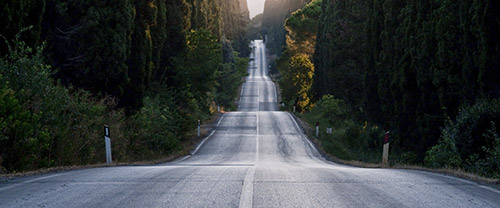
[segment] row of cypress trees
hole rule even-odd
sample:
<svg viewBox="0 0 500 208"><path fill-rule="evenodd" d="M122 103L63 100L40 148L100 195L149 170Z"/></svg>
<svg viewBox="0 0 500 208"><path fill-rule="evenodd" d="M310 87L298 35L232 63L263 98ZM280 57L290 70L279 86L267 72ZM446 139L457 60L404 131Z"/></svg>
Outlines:
<svg viewBox="0 0 500 208"><path fill-rule="evenodd" d="M499 16L495 11L499 8L500 4L489 1L439 1L423 0L410 2L397 0L351 0L349 1L324 1L322 6L323 10L319 23L316 51L314 59L316 70L314 78L313 91L318 98L326 94L332 94L345 100L360 120L367 120L395 133L402 148L416 153L419 160L423 159L427 149L436 144L440 136L440 130L448 119L453 120L458 114L460 107L473 104L479 99L492 99L500 96L500 42L496 36L500 31Z"/></svg>
<svg viewBox="0 0 500 208"><path fill-rule="evenodd" d="M197 120L207 118L216 105L228 108L234 107L235 89L246 72L246 58L249 41L244 38L244 29L248 19L248 12L239 4L247 1L235 0L123 0L103 1L22 0L18 1L2 1L0 17L1 34L5 41L0 41L2 91L7 95L0 121L0 172L3 167L10 171L32 169L57 165L85 164L98 162L102 152L99 141L102 124L112 125L117 160L147 159L168 154L181 149ZM3 121L17 120L22 123L32 123L26 129L40 129L18 135L20 126ZM8 106L19 107L32 116L20 116ZM18 76L13 72L18 69L32 72L30 76ZM26 85L35 77L40 77L37 87ZM42 93L50 89L45 99L27 95ZM51 123L54 119L59 120L57 124Z"/></svg>
<svg viewBox="0 0 500 208"><path fill-rule="evenodd" d="M346 141L362 140L369 145L365 148L379 149L381 132L390 131L396 160L403 163L418 163L436 167L452 166L477 172L486 175L499 166L491 162L500 151L498 132L500 126L499 107L494 107L500 94L500 40L496 37L500 30L500 15L495 11L500 8L500 3L489 1L444 1L424 0L412 1L390 0L350 0L342 1L318 0L293 13L282 23L286 30L286 46L277 63L281 73L282 95L285 102L303 112L318 104L320 110L346 112L347 118L340 116L324 120L347 119L349 126L344 126ZM334 109L324 109L331 100L343 104ZM358 127L353 126L351 119L358 123ZM458 158L449 163L446 158ZM313 52L307 44L314 46ZM315 8L322 10L316 13ZM315 36L309 34L316 31ZM328 99L323 102L324 95Z"/></svg>

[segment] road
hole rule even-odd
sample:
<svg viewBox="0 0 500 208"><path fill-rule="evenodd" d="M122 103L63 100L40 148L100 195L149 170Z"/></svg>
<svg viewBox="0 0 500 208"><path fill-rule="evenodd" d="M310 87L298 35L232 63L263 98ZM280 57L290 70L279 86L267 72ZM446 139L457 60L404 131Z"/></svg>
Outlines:
<svg viewBox="0 0 500 208"><path fill-rule="evenodd" d="M216 130L200 144L193 154L173 162L152 166L130 166L95 168L71 171L20 178L0 183L0 207L399 207L500 207L500 191L480 184L444 175L420 171L392 169L376 169L360 168L340 165L324 160L312 145L289 114L278 110L275 86L267 76L267 66L263 41L255 41L247 81L242 87L239 111L226 113L218 120Z"/></svg>

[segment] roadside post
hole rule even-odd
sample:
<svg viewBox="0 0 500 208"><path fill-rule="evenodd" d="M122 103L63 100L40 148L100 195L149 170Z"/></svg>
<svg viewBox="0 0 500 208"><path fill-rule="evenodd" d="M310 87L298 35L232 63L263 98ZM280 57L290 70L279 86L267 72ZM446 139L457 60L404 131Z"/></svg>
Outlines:
<svg viewBox="0 0 500 208"><path fill-rule="evenodd" d="M319 122L316 122L316 136L318 139L319 135Z"/></svg>
<svg viewBox="0 0 500 208"><path fill-rule="evenodd" d="M197 136L200 137L200 132L201 134L200 130L201 132L200 125L200 120L198 120L197 132Z"/></svg>
<svg viewBox="0 0 500 208"><path fill-rule="evenodd" d="M332 128L327 128L326 131L327 134L332 134Z"/></svg>
<svg viewBox="0 0 500 208"><path fill-rule="evenodd" d="M388 130L385 134L384 139L383 151L382 160L382 166L384 167L388 167L388 161L389 147L389 143L390 133Z"/></svg>
<svg viewBox="0 0 500 208"><path fill-rule="evenodd" d="M296 110L296 106L293 106L293 112L295 113Z"/></svg>
<svg viewBox="0 0 500 208"><path fill-rule="evenodd" d="M110 138L110 131L108 126L106 125L104 125L105 134L104 139L105 137L105 142L106 160L106 164L108 164L108 165L112 163L111 143Z"/></svg>

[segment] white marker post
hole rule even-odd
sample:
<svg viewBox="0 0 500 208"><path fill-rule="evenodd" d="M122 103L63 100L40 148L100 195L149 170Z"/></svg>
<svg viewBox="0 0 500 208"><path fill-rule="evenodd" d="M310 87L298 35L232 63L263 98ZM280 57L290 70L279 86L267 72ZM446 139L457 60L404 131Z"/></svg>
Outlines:
<svg viewBox="0 0 500 208"><path fill-rule="evenodd" d="M201 131L200 126L200 120L198 120L197 132L197 136L200 137L200 132L201 134L200 129Z"/></svg>
<svg viewBox="0 0 500 208"><path fill-rule="evenodd" d="M110 133L109 128L106 124L104 127L105 131L105 137L104 135L105 141L106 158L106 162L108 165L112 163L111 143L110 138Z"/></svg>
<svg viewBox="0 0 500 208"><path fill-rule="evenodd" d="M384 139L383 151L382 160L382 166L384 167L388 167L388 162L389 146L389 141L390 133L388 130L385 134Z"/></svg>
<svg viewBox="0 0 500 208"><path fill-rule="evenodd" d="M319 135L319 122L316 122L316 136L318 139Z"/></svg>
<svg viewBox="0 0 500 208"><path fill-rule="evenodd" d="M295 113L296 110L296 106L293 106L293 112Z"/></svg>

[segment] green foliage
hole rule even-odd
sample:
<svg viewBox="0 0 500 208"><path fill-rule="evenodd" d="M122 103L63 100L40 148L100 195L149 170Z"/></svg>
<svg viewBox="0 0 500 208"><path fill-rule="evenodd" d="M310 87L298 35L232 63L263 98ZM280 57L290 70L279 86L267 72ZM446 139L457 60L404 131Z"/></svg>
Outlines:
<svg viewBox="0 0 500 208"><path fill-rule="evenodd" d="M487 131L483 136L491 140L493 140L493 144L489 147L483 146L482 148L485 153L485 158L476 163L477 165L481 165L480 171L478 172L488 177L500 178L500 138L497 131L495 122L491 121L491 129L487 130Z"/></svg>
<svg viewBox="0 0 500 208"><path fill-rule="evenodd" d="M314 0L303 8L296 11L285 21L285 28L287 32L286 37L286 46L288 51L289 49L293 53L300 53L307 54L311 57L314 52L314 48L316 41L316 36L318 29L318 20L320 16L321 12L321 8L322 0Z"/></svg>
<svg viewBox="0 0 500 208"><path fill-rule="evenodd" d="M58 69L56 76L64 85L71 85L88 90L96 94L110 95L122 99L130 80L140 79L143 77L133 77L128 75L127 60L130 56L132 28L134 27L134 6L131 1L114 0L99 4L88 1L70 1L48 0L45 14L42 21L44 26L42 36L46 38L49 47L47 52L51 65ZM136 103L125 103L128 99L123 99L119 105L126 107L141 106ZM142 99L139 94L133 94L138 100ZM144 88L142 81L138 89ZM131 96L132 92L127 94Z"/></svg>
<svg viewBox="0 0 500 208"><path fill-rule="evenodd" d="M245 37L250 40L254 40L263 39L262 35L260 33L260 27L262 23L262 20L263 14L259 14L257 15L251 19L250 23L248 24L247 25L245 29L246 33L245 32Z"/></svg>
<svg viewBox="0 0 500 208"><path fill-rule="evenodd" d="M347 106L344 100L334 98L334 96L330 95L324 95L320 101L318 103L322 110L323 114L326 118L328 118L330 123L335 125L336 126L340 125L342 121L346 120L348 115L348 111Z"/></svg>
<svg viewBox="0 0 500 208"><path fill-rule="evenodd" d="M424 161L427 166L434 168L442 168L440 167L451 168L460 167L462 163L460 156L456 147L455 142L451 137L450 139L450 133L446 131L443 131L443 135L441 140L434 146L427 151L426 156Z"/></svg>
<svg viewBox="0 0 500 208"><path fill-rule="evenodd" d="M96 126L95 114L103 114L103 110L99 110L99 106L91 107L91 102L85 94L78 94L79 98L73 97L68 90L57 84L50 78L51 68L43 63L42 49L38 48L35 52L17 39L12 42L9 51L9 55L2 59L0 72L8 82L11 92L4 95L12 95L16 97L7 96L9 102L2 106L12 122L12 126L8 127L6 144L1 152L4 162L4 166L9 170L26 170L47 167L57 164L65 164L69 163L80 164L95 160L94 150L86 148L88 144L96 140L82 140L89 136L99 135L96 131L87 131ZM102 122L96 125L102 129Z"/></svg>
<svg viewBox="0 0 500 208"><path fill-rule="evenodd" d="M496 178L500 178L500 159L499 161L500 155L500 138L497 131L495 122L491 121L491 128L486 131L483 135L483 137L493 140L493 144L489 147L483 146L482 149L484 154L484 158L480 158L479 154L474 154L469 157L466 161L465 167L469 170L478 174L488 177Z"/></svg>
<svg viewBox="0 0 500 208"><path fill-rule="evenodd" d="M191 29L196 30L207 30L213 35L217 37L222 37L222 21L221 8L218 0L189 0L191 7Z"/></svg>
<svg viewBox="0 0 500 208"><path fill-rule="evenodd" d="M315 69L311 61L312 55L314 52L314 46L316 41L317 23L321 9L320 8L321 0L317 0L310 3L303 8L296 11L286 20L285 27L287 31L286 38L286 48L277 62L277 67L281 74L280 85L283 100L287 103L289 107L296 106L299 113L309 109L313 106L311 88L313 80L313 76Z"/></svg>
<svg viewBox="0 0 500 208"><path fill-rule="evenodd" d="M19 168L20 164L32 164L39 162L37 159L44 150L47 149L47 132L43 131L38 134L35 131L36 127L32 125L39 120L39 116L33 114L29 111L23 108L19 101L15 96L15 92L7 87L7 82L0 73L0 132L3 132L0 136L0 156L5 163L0 164L0 169L2 165L8 168ZM1 63L0 67L3 71L5 66ZM43 145L40 149L38 145ZM46 163L49 161L39 161ZM46 166L51 164L42 164Z"/></svg>
<svg viewBox="0 0 500 208"><path fill-rule="evenodd" d="M193 118L186 116L178 109L171 92L156 93L154 97L145 99L146 106L133 116L126 118L123 111L114 109L116 102L110 98L96 101L88 92L72 89L68 89L56 83L50 78L51 68L43 63L42 49L38 49L34 51L23 43L16 40L12 45L8 56L0 60L0 128L2 133L0 137L2 164L8 171L21 171L61 165L74 165L96 163L102 162L105 157L102 136L102 128L104 124L109 125L111 130L114 161L131 161L139 159L150 159L168 155L178 150L182 147L180 138L187 135L193 122Z"/></svg>
<svg viewBox="0 0 500 208"><path fill-rule="evenodd" d="M312 126L319 121L320 131L318 139L324 151L340 159L347 160L356 160L374 163L380 162L380 157L382 146L383 130L377 126L366 123L362 123L355 121L351 115L347 113L349 109L344 100L338 99L330 95L324 95L311 110L300 115ZM326 128L332 128L332 134L326 134Z"/></svg>
<svg viewBox="0 0 500 208"><path fill-rule="evenodd" d="M228 110L232 109L236 109L235 102L238 91L239 86L243 83L243 79L247 74L246 70L248 63L248 58L240 58L237 52L233 51L229 42L225 41L223 45L224 62L221 66L218 72L217 81L217 92L215 101L219 105L226 108Z"/></svg>
<svg viewBox="0 0 500 208"><path fill-rule="evenodd" d="M282 51L283 47L286 43L285 36L286 38L286 32L284 24L285 20L295 11L303 7L312 0L276 0L274 1L266 1L264 6L264 10L262 20L262 25L261 32L264 37L267 35L266 46L272 54L280 55Z"/></svg>
<svg viewBox="0 0 500 208"><path fill-rule="evenodd" d="M497 123L500 122L500 101L496 100L479 100L475 105L461 108L460 112L455 121L447 124L442 132L442 138L440 142L429 150L425 159L426 164L431 167L447 167L460 168L490 177L499 177L498 172L500 166L498 162L499 150L499 140L497 128Z"/></svg>
<svg viewBox="0 0 500 208"><path fill-rule="evenodd" d="M114 161L145 160L164 157L180 150L191 135L196 120L208 118L216 101L225 107L232 107L236 91L246 70L247 59L239 57L231 45L244 54L249 42L245 38L241 16L223 16L221 9L224 1L195 0L155 1L143 0L106 2L46 0L37 2L25 1L7 3L2 10L2 38L6 39L6 44L0 46L0 110L0 168L11 172L63 165L77 165L103 162L104 154L102 135L102 127L105 123L111 127ZM229 50L222 52L222 39L228 42ZM236 25L241 28L227 28L223 32L223 26ZM227 34L233 39L225 40L222 34ZM42 48L33 47L46 40ZM234 7L239 1L230 1ZM21 30L21 34L14 36Z"/></svg>
<svg viewBox="0 0 500 208"><path fill-rule="evenodd" d="M480 100L473 106L461 108L460 112L454 123L446 126L445 130L454 134L450 136L456 141L458 150L461 156L464 160L471 155L475 154L479 154L482 159L484 156L482 149L484 147L489 147L493 146L494 138L483 136L486 132L490 131L489 127L491 122L498 124L500 123L500 103L497 99L489 101L487 100Z"/></svg>
<svg viewBox="0 0 500 208"><path fill-rule="evenodd" d="M180 150L182 146L181 143L181 139L184 133L179 127L180 120L183 119L175 109L175 104L172 97L168 91L162 91L152 97L146 97L144 101L145 105L138 113L132 116L127 125L127 131L130 135L130 147L129 145L128 150L142 159L153 158Z"/></svg>
<svg viewBox="0 0 500 208"><path fill-rule="evenodd" d="M312 83L312 78L314 71L314 66L311 62L306 55L294 55L289 60L280 61L279 68L282 75L280 82L282 97L283 100L289 103L294 106L297 106L297 110L300 112L310 109L312 106L310 90ZM286 63L282 62L286 61Z"/></svg>
<svg viewBox="0 0 500 208"><path fill-rule="evenodd" d="M38 46L40 43L41 23L42 17L45 12L45 8L46 0L40 0L36 1L28 0L6 1L6 0L1 2L2 7L0 9L0 35L10 40L14 38L22 28L32 27L32 29L21 34L20 39L24 41L28 46L33 47ZM7 54L8 50L8 46L2 41L0 41L0 54Z"/></svg>
<svg viewBox="0 0 500 208"><path fill-rule="evenodd" d="M323 1L321 6L322 12L319 19L316 48L314 54L315 71L312 90L318 100L324 95L331 94L344 100L356 121L368 121L391 131L394 141L391 146L401 155L409 155L408 159L419 164L427 157L429 162L437 160L431 156L453 151L433 149L427 156L426 151L438 143L438 139L445 137L442 128L449 128L446 119L456 120L456 125L460 124L459 112L460 106L467 106L481 99L492 99L500 97L500 84L498 51L500 42L497 38L493 38L500 28L499 15L493 11L500 8L500 4L481 1L452 1L351 0L347 1ZM475 120L473 115L468 117L467 125L461 125L460 134L456 139L444 140L438 144L444 147L449 147L450 142L454 143L460 156L460 163L467 160L466 154L477 153L481 160L485 154L481 146L491 147L492 143L481 137L483 130L478 131L474 125L486 127L490 120L481 118L497 116L493 108L488 113L484 112L479 120ZM295 19L288 24L299 25ZM463 111L462 115L477 113ZM444 163L435 162L433 166L443 165Z"/></svg>
<svg viewBox="0 0 500 208"><path fill-rule="evenodd" d="M187 35L187 43L186 54L182 59L178 59L175 66L176 70L176 76L172 78L177 84L178 91L186 91L188 92L186 100L192 99L196 99L199 107L204 112L209 112L209 107L215 98L216 92L216 85L217 73L222 61L222 52L221 45L217 38L208 31L206 30L202 30L196 31L192 30Z"/></svg>
<svg viewBox="0 0 500 208"><path fill-rule="evenodd" d="M322 14L319 18L319 24L316 48L314 58L314 62L316 69L314 77L313 91L319 98L326 94L332 94L346 101L353 110L360 109L362 102L362 96L358 96L363 93L363 83L362 79L365 66L360 54L363 54L365 37L364 26L366 10L365 1L359 0L354 0L350 1L322 1Z"/></svg>

